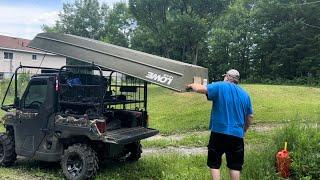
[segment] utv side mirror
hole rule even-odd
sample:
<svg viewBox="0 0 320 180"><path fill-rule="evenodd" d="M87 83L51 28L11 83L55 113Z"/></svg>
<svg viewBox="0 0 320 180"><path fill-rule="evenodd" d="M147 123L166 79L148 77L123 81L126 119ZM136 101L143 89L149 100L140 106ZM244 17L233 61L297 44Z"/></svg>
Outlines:
<svg viewBox="0 0 320 180"><path fill-rule="evenodd" d="M16 97L14 100L14 106L15 108L19 108L20 106L20 101L19 97Z"/></svg>

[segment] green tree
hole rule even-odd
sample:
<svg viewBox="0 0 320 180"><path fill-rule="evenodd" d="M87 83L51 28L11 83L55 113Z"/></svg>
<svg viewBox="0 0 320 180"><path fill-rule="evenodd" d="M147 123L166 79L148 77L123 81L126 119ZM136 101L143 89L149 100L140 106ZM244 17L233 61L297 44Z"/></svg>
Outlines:
<svg viewBox="0 0 320 180"><path fill-rule="evenodd" d="M106 42L125 47L129 47L129 39L132 33L134 26L133 26L134 21L132 17L126 4L124 3L116 3L112 9L107 13L104 24L104 34L103 40Z"/></svg>
<svg viewBox="0 0 320 180"><path fill-rule="evenodd" d="M101 39L101 32L103 27L104 17L105 13L102 12L106 10L106 5L100 5L98 0L77 0L73 3L63 3L63 10L59 14L59 19L56 21L55 26L51 27L43 24L43 30L47 32L57 32L71 34L90 38L95 39Z"/></svg>
<svg viewBox="0 0 320 180"><path fill-rule="evenodd" d="M320 7L320 3L305 3L301 1L291 0L282 1L256 0L238 0L230 6L219 18L214 21L214 25L208 39L209 45L209 57L207 63L212 77L217 79L219 74L230 68L234 68L239 69L243 78L252 81L260 82L284 80L293 80L297 82L306 83L311 79L319 77L320 55L319 43L320 23L317 18L320 17L320 12L316 10Z"/></svg>
<svg viewBox="0 0 320 180"><path fill-rule="evenodd" d="M241 73L242 78L246 78L248 73L250 72L251 50L253 46L252 40L252 26L250 20L250 13L252 10L253 1L243 0L237 0L234 4L230 5L227 11L214 21L214 25L210 33L210 36L208 40L209 44L209 51L210 49L209 57L210 69L211 77L215 79L221 79L220 75L224 73L227 69L233 68L238 69Z"/></svg>
<svg viewBox="0 0 320 180"><path fill-rule="evenodd" d="M98 0L77 0L73 3L63 3L63 10L59 14L59 18L54 26L43 25L42 29L46 32L57 32L71 34L94 39L100 40L125 47L129 47L129 39L132 32L133 27L132 23L134 21L128 9L128 6L124 3L118 3L114 4L113 8L110 8L104 3L100 5Z"/></svg>
<svg viewBox="0 0 320 180"><path fill-rule="evenodd" d="M130 11L135 18L136 19L138 28L137 27L138 32L133 34L135 35L138 34L138 38L141 38L140 33L143 30L151 41L154 41L154 48L147 48L150 49L160 49L155 52L148 52L151 53L156 53L162 56L169 57L168 46L167 25L168 27L167 20L167 16L168 8L170 0L156 0L152 1L148 0L129 0L129 5ZM137 47L141 43L137 43L137 40L133 40L132 47L136 49L142 49L142 47ZM136 38L134 35L132 38Z"/></svg>
<svg viewBox="0 0 320 180"><path fill-rule="evenodd" d="M95 39L99 39L103 20L103 18L101 15L101 8L98 0L76 0L73 5L68 3L63 5L63 11L59 15L59 19L56 24L56 27L62 32L80 36L87 37Z"/></svg>
<svg viewBox="0 0 320 180"><path fill-rule="evenodd" d="M179 0L157 0L153 1L145 0L129 0L129 7L134 17L136 18L138 27L137 30L141 32L142 29L150 37L144 37L144 39L148 39L148 42L152 42L153 48L148 48L149 51L155 49L157 50L149 53L154 53L163 56L195 64L199 64L199 51L207 49L206 38L212 24L211 20L224 11L231 1L223 0L203 0L199 1ZM134 49L143 49L143 47L139 47L139 45L144 45L135 40L135 38L142 38L139 33L134 33L132 46ZM200 61L204 62L202 58ZM200 57L204 58L206 57L202 56Z"/></svg>
<svg viewBox="0 0 320 180"><path fill-rule="evenodd" d="M256 69L259 69L258 74L263 78L277 79L277 78L293 80L293 79L305 77L319 77L319 47L317 44L317 38L320 32L320 28L316 28L320 23L317 19L320 17L319 6L320 4L314 3L303 4L304 1L289 0L285 1L272 1L262 0L257 3L253 14L255 26L255 34L254 43L257 45L253 52L254 57L254 62Z"/></svg>

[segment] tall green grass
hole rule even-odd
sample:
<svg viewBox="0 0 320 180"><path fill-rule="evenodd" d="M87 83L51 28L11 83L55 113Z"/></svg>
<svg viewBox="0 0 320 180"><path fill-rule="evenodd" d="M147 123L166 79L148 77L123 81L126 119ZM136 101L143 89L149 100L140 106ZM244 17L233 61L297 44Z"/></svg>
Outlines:
<svg viewBox="0 0 320 180"><path fill-rule="evenodd" d="M143 157L138 162L132 163L109 162L106 166L100 168L99 172L96 178L98 180L104 180L108 179L121 180L152 179L156 180L157 179L173 180L202 179L200 180L210 179L210 174L209 169L206 165L206 155L194 155L186 156L178 154L164 154L160 155L154 155ZM63 174L58 164L46 167L45 164L37 161L21 161L12 168L0 168L0 179L13 179L17 180L34 179L63 179ZM249 169L245 167L242 173L242 179L277 179L276 175L271 173L267 163L265 163L261 166L257 165L254 170ZM228 169L226 167L225 159L221 167L221 173L222 179L229 179ZM263 160L260 158L256 159L256 163L262 163L257 160Z"/></svg>
<svg viewBox="0 0 320 180"><path fill-rule="evenodd" d="M275 136L274 142L275 146L275 151L283 149L284 142L287 141L288 143L288 150L290 154L292 161L291 172L293 176L299 179L320 179L320 132L319 123L314 124L310 125L296 122L292 122L285 127L278 130Z"/></svg>
<svg viewBox="0 0 320 180"><path fill-rule="evenodd" d="M205 164L206 159L204 155L194 156L182 156L178 154L163 154L162 156L154 155L143 158L136 163L128 164L119 164L107 167L108 169L101 172L97 179L117 179L121 180L150 179L173 179L171 180L180 179L209 179L210 177L209 171Z"/></svg>

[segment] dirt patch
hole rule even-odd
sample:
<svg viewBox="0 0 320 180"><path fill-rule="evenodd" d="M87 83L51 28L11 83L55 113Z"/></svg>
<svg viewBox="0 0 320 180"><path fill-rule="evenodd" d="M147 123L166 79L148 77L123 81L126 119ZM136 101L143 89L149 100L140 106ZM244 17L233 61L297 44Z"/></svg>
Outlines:
<svg viewBox="0 0 320 180"><path fill-rule="evenodd" d="M168 146L170 147L162 148L147 148L143 149L143 155L148 155L165 154L174 153L184 155L197 155L202 154L206 155L207 153L207 147L183 147L185 146L178 147L174 147ZM167 136L159 135L154 136L145 140L146 141L162 140L175 141L179 141L183 139L184 138L191 136L209 136L210 132L211 131L196 131L198 132L193 132L181 134L176 134ZM255 124L250 127L250 131L265 132L271 131L274 129L278 128L283 127L284 124L270 124L264 123L266 124L260 123L262 124ZM252 149L256 150L266 145L245 145L245 149L247 150L251 150Z"/></svg>
<svg viewBox="0 0 320 180"><path fill-rule="evenodd" d="M208 149L207 151L207 147L182 147L184 146L178 147L169 147L171 146L164 148L147 148L143 149L143 151L142 155L148 156L149 155L169 154L173 154L186 155L207 155ZM246 143L245 147L245 151L258 150L262 148L266 144L252 145L247 145Z"/></svg>
<svg viewBox="0 0 320 180"><path fill-rule="evenodd" d="M211 133L208 131L197 131L195 132L185 133L181 134L177 134L166 136L159 134L155 136L145 139L145 141L163 140L175 141L179 141L188 136L203 136L208 135Z"/></svg>
<svg viewBox="0 0 320 180"><path fill-rule="evenodd" d="M210 131L197 131L195 132L186 133L180 134L175 134L167 136L166 136L159 134L155 136L145 139L145 141L163 140L174 141L179 141L188 136L205 136L210 134ZM264 132L271 131L274 129L283 127L284 124L268 124L264 123L266 124L255 124L251 126L250 125L249 131L251 130L259 132Z"/></svg>
<svg viewBox="0 0 320 180"><path fill-rule="evenodd" d="M259 124L255 124L250 126L249 131L250 129L254 131L261 132L272 131L274 129L283 127L284 124L265 124L267 123L263 124L261 123Z"/></svg>
<svg viewBox="0 0 320 180"><path fill-rule="evenodd" d="M165 148L151 148L143 149L143 155L150 155L163 154L167 154L174 153L184 155L192 155L207 154L207 147L169 147Z"/></svg>

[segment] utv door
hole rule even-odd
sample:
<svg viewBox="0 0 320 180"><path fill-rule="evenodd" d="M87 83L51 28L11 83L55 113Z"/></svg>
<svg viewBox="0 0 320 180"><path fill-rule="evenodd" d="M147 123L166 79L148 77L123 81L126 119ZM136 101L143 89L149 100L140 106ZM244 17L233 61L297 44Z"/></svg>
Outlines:
<svg viewBox="0 0 320 180"><path fill-rule="evenodd" d="M53 103L54 92L53 83L49 79L49 77L36 77L31 79L21 99L20 104L20 110L17 110L17 123L15 131L15 139L16 144L15 148L17 154L28 157L32 157L37 149L38 151L39 146L46 135L49 117L52 115L54 106Z"/></svg>

